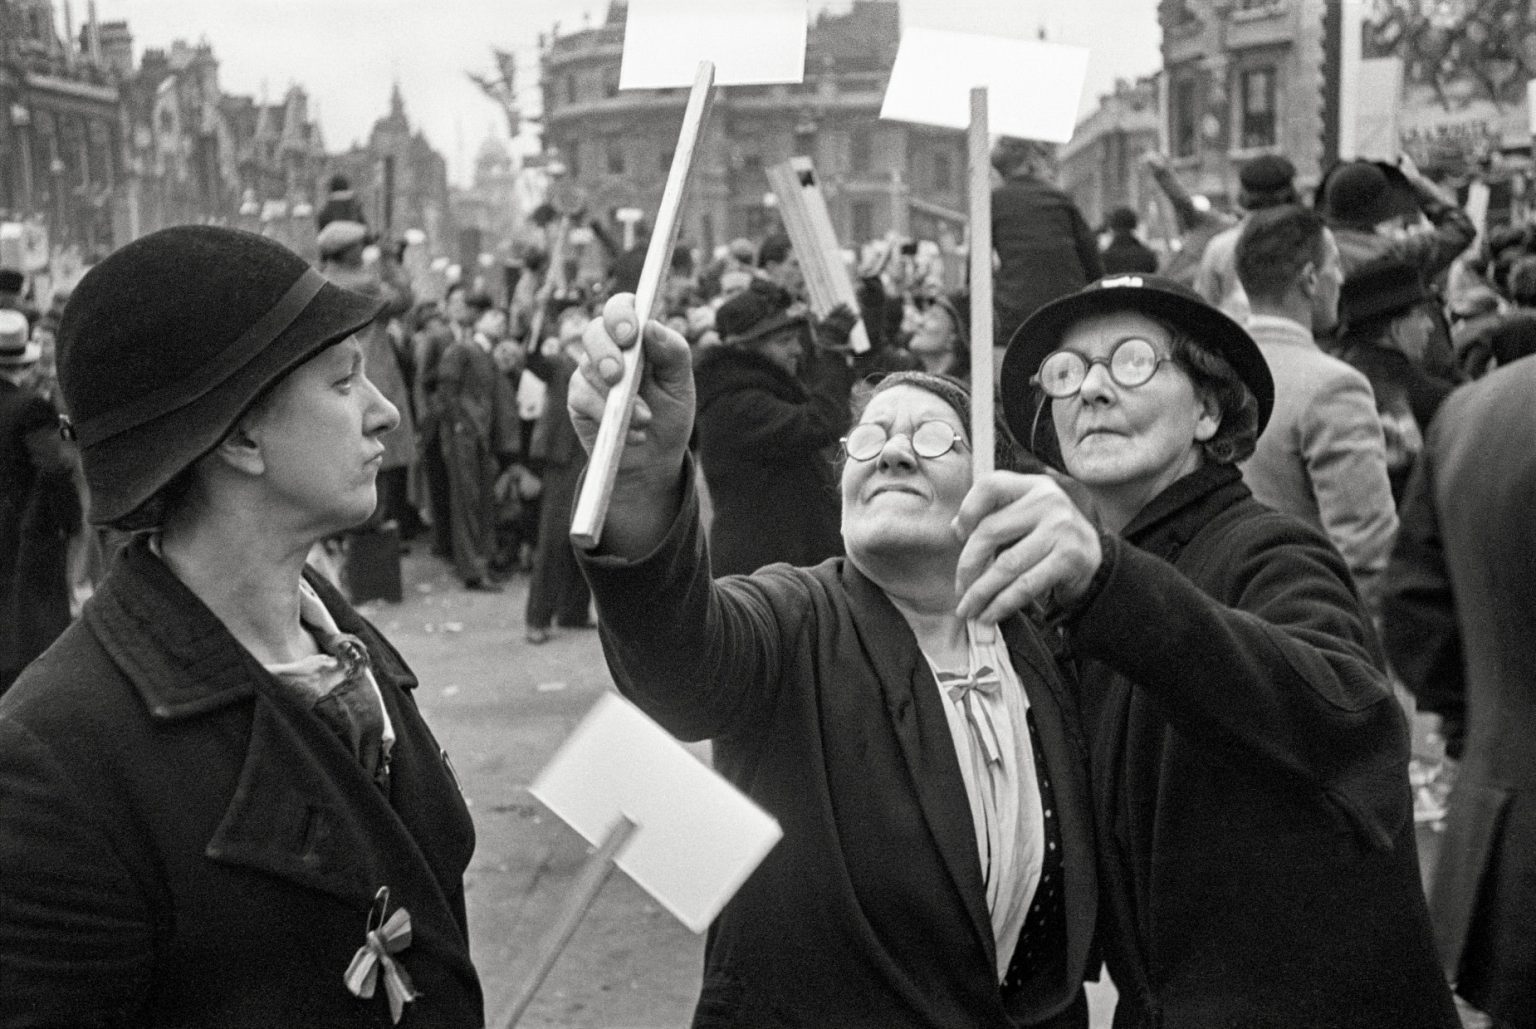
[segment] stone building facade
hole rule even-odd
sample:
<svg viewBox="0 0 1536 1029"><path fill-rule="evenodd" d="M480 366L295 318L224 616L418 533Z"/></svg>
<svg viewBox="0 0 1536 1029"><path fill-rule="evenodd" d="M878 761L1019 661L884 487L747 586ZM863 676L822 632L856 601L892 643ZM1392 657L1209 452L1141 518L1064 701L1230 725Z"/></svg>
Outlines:
<svg viewBox="0 0 1536 1029"><path fill-rule="evenodd" d="M1338 0L1160 0L1158 13L1162 34L1167 143L1172 165L1191 192L1203 193L1219 206L1231 205L1238 191L1237 171L1243 162L1262 153L1282 153L1296 165L1300 187L1315 185L1332 158L1330 138L1336 148L1336 111L1328 111L1328 33L1337 31L1336 11L1330 27L1329 7L1338 8Z"/></svg>
<svg viewBox="0 0 1536 1029"><path fill-rule="evenodd" d="M1137 212L1150 236L1160 232L1159 192L1142 165L1142 156L1159 148L1159 115L1157 83L1154 76L1133 81L1118 80L1113 91L1100 97L1099 106L1076 126L1072 139L1058 152L1060 185L1071 194L1090 226L1100 226L1109 210L1126 205Z"/></svg>
<svg viewBox="0 0 1536 1029"><path fill-rule="evenodd" d="M855 0L844 13L822 12L810 26L804 80L801 84L723 87L717 97L684 205L682 238L707 250L736 236L761 237L778 224L765 169L798 154L813 158L839 241L848 246L894 234L937 239L943 229L959 236L966 208L966 158L964 133L878 120L878 114L900 39L899 9L894 0ZM687 89L618 91L626 4L613 0L603 25L543 38L540 45L545 150L557 151L594 214L633 206L655 216L687 100Z"/></svg>

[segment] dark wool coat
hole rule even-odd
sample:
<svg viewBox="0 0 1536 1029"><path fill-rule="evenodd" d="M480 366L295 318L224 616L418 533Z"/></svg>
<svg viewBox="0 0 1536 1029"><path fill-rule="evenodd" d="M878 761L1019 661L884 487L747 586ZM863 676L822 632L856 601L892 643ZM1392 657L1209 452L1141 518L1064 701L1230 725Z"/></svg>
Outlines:
<svg viewBox="0 0 1536 1029"><path fill-rule="evenodd" d="M1394 666L1426 710L1444 715L1451 749L1462 758L1430 891L1430 905L1446 969L1460 993L1481 1009L1513 1025L1529 1024L1536 1009L1536 965L1529 914L1536 904L1536 685L1536 540L1531 531L1532 498L1536 495L1536 423L1530 403L1536 387L1536 360L1525 357L1452 394L1432 427L1406 500L1398 542L1383 585L1384 637Z"/></svg>
<svg viewBox="0 0 1536 1029"><path fill-rule="evenodd" d="M1030 980L1005 995L999 989L993 937L967 797L937 685L909 627L881 590L843 558L800 569L778 564L752 576L710 580L689 468L684 511L656 552L637 563L581 556L597 600L605 649L619 689L681 739L714 738L714 766L778 820L785 835L717 918L709 933L696 1027L837 1027L841 1029L1001 1029L1032 1024L1069 1004L1079 993L1093 933L1096 893L1084 757L1070 699L1038 634L1018 619L1003 628L1011 657L1031 703L1062 822L1068 943L1065 980Z"/></svg>
<svg viewBox="0 0 1536 1029"><path fill-rule="evenodd" d="M69 624L70 612L66 565L67 536L80 525L81 514L68 460L58 435L58 416L51 403L38 392L0 379L0 694L25 665L46 649Z"/></svg>
<svg viewBox="0 0 1536 1029"><path fill-rule="evenodd" d="M992 243L999 260L994 287L996 345L1005 346L1016 328L1041 305L1077 290L1103 275L1097 241L1069 195L1038 179L1026 176L1007 179L992 195Z"/></svg>
<svg viewBox="0 0 1536 1029"><path fill-rule="evenodd" d="M1106 959L1120 995L1114 1026L1177 1029L1288 1027L1312 1029L1451 1029L1459 1025L1435 956L1420 879L1407 777L1408 739L1404 717L1377 665L1372 641L1343 561L1319 531L1254 502L1235 467L1214 464L1182 478L1153 500L1119 537L1107 536L1103 585L1071 625L1067 640L1079 663L1100 841Z"/></svg>
<svg viewBox="0 0 1536 1029"><path fill-rule="evenodd" d="M481 1027L482 993L469 956L462 877L474 847L474 830L445 754L421 718L410 693L417 681L393 648L319 577L309 577L342 631L357 634L367 646L396 735L387 797L330 728L289 696L140 539L127 546L77 623L0 698L0 1026L354 1027L391 1025L381 983L372 1001L357 1000L343 985L343 972L365 937L371 904L380 886L390 887L389 909L407 908L413 930L409 948L395 955L422 995L406 1008L401 1027Z"/></svg>
<svg viewBox="0 0 1536 1029"><path fill-rule="evenodd" d="M845 365L833 360L818 361L810 388L757 352L731 345L705 350L696 368L698 454L715 514L710 531L710 555L715 575L748 573L773 562L812 565L843 552L840 524L840 500L831 454L848 423L849 376Z"/></svg>

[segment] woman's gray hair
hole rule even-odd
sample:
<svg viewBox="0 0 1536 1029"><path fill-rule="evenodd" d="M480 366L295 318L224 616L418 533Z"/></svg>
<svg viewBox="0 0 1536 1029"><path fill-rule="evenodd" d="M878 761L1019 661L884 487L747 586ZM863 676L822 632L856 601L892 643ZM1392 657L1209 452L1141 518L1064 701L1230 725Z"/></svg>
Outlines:
<svg viewBox="0 0 1536 1029"><path fill-rule="evenodd" d="M1213 437L1201 444L1206 460L1216 464L1238 464L1254 454L1258 436L1258 401L1226 359L1214 351L1201 345L1183 330L1169 327L1171 355L1190 377L1197 393L1215 401L1221 421Z"/></svg>

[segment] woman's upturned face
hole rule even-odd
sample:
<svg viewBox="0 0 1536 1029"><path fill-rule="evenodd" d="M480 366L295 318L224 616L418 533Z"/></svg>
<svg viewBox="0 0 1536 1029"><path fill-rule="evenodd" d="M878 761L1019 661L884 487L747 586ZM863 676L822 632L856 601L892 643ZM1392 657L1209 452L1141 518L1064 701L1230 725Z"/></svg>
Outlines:
<svg viewBox="0 0 1536 1029"><path fill-rule="evenodd" d="M914 353L927 357L953 353L956 335L954 320L944 308L937 304L930 304L919 320L918 326L909 343L909 349Z"/></svg>
<svg viewBox="0 0 1536 1029"><path fill-rule="evenodd" d="M376 478L385 449L381 437L399 424L400 414L365 375L363 349L354 336L326 349L290 373L245 424L247 433L261 448L264 476L278 516L289 512L293 524L327 533L349 528L369 518L376 504Z"/></svg>
<svg viewBox="0 0 1536 1029"><path fill-rule="evenodd" d="M925 421L942 421L964 437L967 429L960 415L944 399L920 387L900 385L874 395L859 422L883 424L889 437L875 458L865 461L846 459L841 476L843 538L848 552L856 557L864 553L922 552L939 553L952 550L957 557L961 546L951 526L972 483L970 448L963 441L935 459L917 457L910 436Z"/></svg>
<svg viewBox="0 0 1536 1029"><path fill-rule="evenodd" d="M1077 395L1051 400L1053 421L1067 472L1093 492L1133 500L1137 509L1173 482L1200 467L1200 443L1210 439L1219 426L1219 412L1198 393L1187 373L1172 360L1160 363L1150 380L1138 387L1123 387L1113 380L1105 363L1093 363ZM1067 331L1061 347L1106 362L1115 347L1130 336L1148 340L1161 359L1172 355L1168 330L1137 312L1116 312L1084 319Z"/></svg>

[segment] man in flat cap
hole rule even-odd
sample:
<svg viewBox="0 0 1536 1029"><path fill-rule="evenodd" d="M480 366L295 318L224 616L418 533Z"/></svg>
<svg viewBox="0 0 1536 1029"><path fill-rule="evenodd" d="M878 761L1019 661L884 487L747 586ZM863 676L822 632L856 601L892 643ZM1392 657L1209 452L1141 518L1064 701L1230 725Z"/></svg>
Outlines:
<svg viewBox="0 0 1536 1029"><path fill-rule="evenodd" d="M1243 220L1212 237L1202 256L1194 285L1197 291L1209 302L1219 307L1241 325L1251 312L1249 302L1236 270L1236 250L1239 239L1248 219ZM1240 190L1237 204L1249 215L1260 210L1296 203L1299 198L1294 185L1295 169L1289 160L1279 154L1263 154L1244 162L1239 171Z"/></svg>

